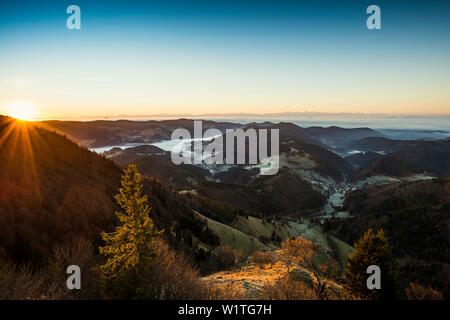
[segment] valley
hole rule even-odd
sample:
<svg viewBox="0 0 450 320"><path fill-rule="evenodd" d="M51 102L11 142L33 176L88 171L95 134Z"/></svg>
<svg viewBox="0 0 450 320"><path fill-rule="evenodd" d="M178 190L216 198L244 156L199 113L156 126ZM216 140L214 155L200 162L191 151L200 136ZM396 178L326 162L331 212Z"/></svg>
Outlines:
<svg viewBox="0 0 450 320"><path fill-rule="evenodd" d="M4 168L0 193L0 203L3 250L16 261L44 262L51 246L83 237L98 244L100 230L110 229L116 222L112 214L117 207L112 198L119 185L121 170L134 163L144 179L143 189L151 204L151 215L158 229L165 229L164 237L171 247L187 256L200 272L202 281L218 288L235 287L242 297L255 298L268 292L267 286L280 282L291 274L280 254L280 245L290 238L304 239L320 247L321 260L335 261L339 275L345 270L348 257L354 250L353 245L368 228L383 228L392 239L402 270L409 266L416 275L421 269L437 272L436 276L420 280L445 292L446 267L449 262L448 216L450 199L447 174L450 156L450 140L416 141L390 139L370 129L302 128L289 123L231 124L233 128L263 127L280 129L280 172L272 176L261 175L261 165L173 164L169 151L177 144L190 149L192 141L171 141L167 139L170 130L184 124L193 129L191 120L136 123L128 121L87 123L37 122L26 128L4 116L1 120L1 145L0 162ZM329 297L342 298L342 287L337 278L328 279ZM252 259L262 253L273 254L271 263L255 264ZM425 238L421 245L408 233L418 229ZM19 174L10 163L11 158L19 159L15 166L22 165L29 169ZM308 268L296 270L310 281L315 281ZM206 122L208 127L217 126L225 131L229 123ZM30 146L18 148L14 142L27 138ZM406 271L402 271L402 285L406 285ZM438 252L433 252L436 242L440 243ZM394 223L401 226L401 230L396 229ZM28 196L29 201L18 201Z"/></svg>

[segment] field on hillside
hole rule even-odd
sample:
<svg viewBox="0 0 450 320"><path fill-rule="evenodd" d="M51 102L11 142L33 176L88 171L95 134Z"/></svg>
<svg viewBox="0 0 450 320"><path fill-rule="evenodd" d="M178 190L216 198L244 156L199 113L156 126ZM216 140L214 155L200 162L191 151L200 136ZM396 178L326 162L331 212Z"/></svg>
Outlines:
<svg viewBox="0 0 450 320"><path fill-rule="evenodd" d="M197 212L194 213L201 219L206 220L208 226L219 238L222 245L227 245L241 251L243 255L248 255L257 250L274 250L280 246L278 242L288 238L296 238L300 237L311 241L316 244L320 245L329 252L333 252L342 268L344 266L348 255L353 251L353 247L346 243L324 232L320 226L313 224L308 218L298 222L292 221L286 221L266 220L250 216L246 217L241 216L237 216L234 222L229 226L204 216ZM208 245L204 247L209 249Z"/></svg>

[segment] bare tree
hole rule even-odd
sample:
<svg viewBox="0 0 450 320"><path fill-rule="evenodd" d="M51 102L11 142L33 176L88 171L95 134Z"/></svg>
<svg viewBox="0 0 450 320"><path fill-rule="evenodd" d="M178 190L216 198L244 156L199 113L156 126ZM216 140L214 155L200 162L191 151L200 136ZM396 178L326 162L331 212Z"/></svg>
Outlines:
<svg viewBox="0 0 450 320"><path fill-rule="evenodd" d="M314 244L310 241L302 238L292 238L284 241L281 246L283 259L288 267L288 273L290 273L297 267L303 267L312 273L316 282L315 288L317 296L321 299L326 299L326 282L323 278L334 276L337 272L337 262L333 259L325 254L322 247Z"/></svg>

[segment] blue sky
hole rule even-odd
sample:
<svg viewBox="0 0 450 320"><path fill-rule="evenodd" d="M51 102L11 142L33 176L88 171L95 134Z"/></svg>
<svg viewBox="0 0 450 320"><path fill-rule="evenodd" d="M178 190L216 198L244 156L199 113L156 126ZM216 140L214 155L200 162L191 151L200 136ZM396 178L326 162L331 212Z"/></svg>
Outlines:
<svg viewBox="0 0 450 320"><path fill-rule="evenodd" d="M0 4L0 114L15 106L30 104L44 117L59 117L79 115L98 115L179 113L272 112L295 111L384 113L450 113L450 1L214 1L20 1L6 1ZM82 30L67 30L66 25L66 7L76 3L81 9ZM365 22L368 16L365 11L370 4L377 4L381 9L382 30L367 30Z"/></svg>

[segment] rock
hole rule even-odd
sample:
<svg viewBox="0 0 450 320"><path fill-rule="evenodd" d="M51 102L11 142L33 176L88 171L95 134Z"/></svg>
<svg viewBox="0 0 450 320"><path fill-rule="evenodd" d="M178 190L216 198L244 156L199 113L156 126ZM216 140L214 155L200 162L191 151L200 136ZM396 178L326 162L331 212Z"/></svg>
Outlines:
<svg viewBox="0 0 450 320"><path fill-rule="evenodd" d="M309 287L313 287L314 283L314 279L311 274L306 271L302 269L295 269L291 271L291 277L296 280L299 281L301 281L308 285Z"/></svg>

